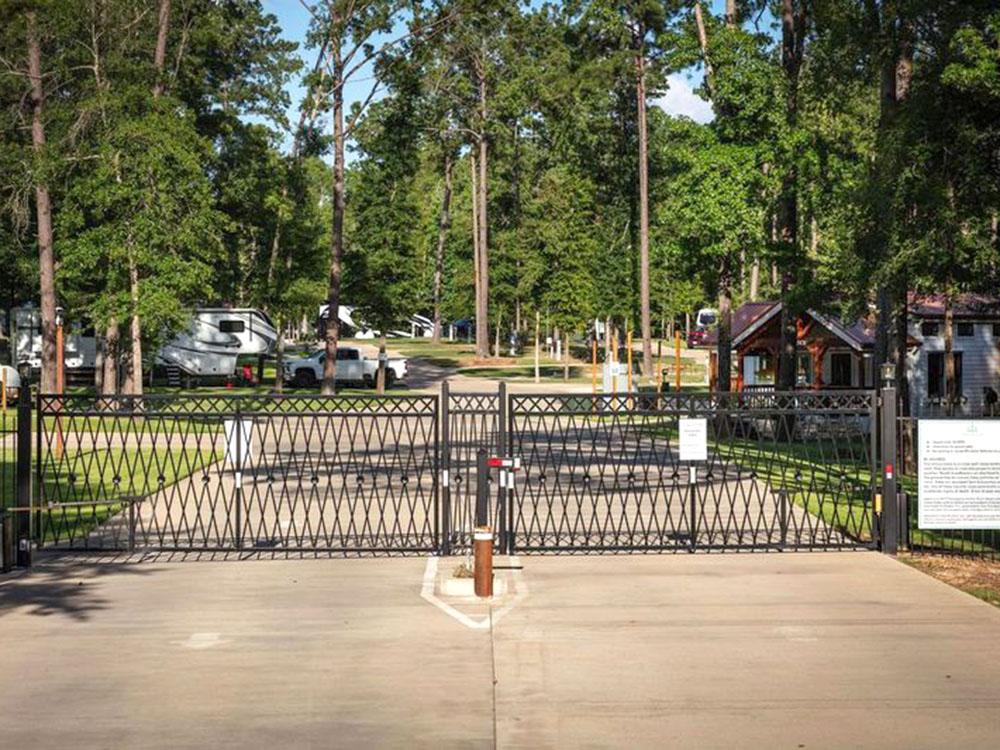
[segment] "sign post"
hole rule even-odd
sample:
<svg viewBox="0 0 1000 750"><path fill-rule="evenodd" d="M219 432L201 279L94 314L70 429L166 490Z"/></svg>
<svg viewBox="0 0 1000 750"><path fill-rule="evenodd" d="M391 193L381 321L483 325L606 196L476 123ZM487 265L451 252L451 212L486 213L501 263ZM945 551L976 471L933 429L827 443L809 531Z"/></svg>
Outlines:
<svg viewBox="0 0 1000 750"><path fill-rule="evenodd" d="M707 418L681 417L678 422L679 430L679 461L688 465L688 486L690 543L692 551L697 547L697 463L707 461L708 457L707 448Z"/></svg>

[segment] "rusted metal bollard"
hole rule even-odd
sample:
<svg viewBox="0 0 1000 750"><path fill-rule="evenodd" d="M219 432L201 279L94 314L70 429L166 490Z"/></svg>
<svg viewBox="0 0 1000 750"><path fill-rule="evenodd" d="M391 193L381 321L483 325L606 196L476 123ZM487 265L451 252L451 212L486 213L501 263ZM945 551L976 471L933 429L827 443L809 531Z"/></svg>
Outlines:
<svg viewBox="0 0 1000 750"><path fill-rule="evenodd" d="M474 556L474 590L476 596L485 598L493 596L493 532L489 526L475 528L473 548Z"/></svg>
<svg viewBox="0 0 1000 750"><path fill-rule="evenodd" d="M474 590L477 597L491 597L493 588L493 568L492 564L493 536L492 529L489 524L489 459L485 450L480 449L477 453L477 482L475 516L475 525L473 535L474 575Z"/></svg>

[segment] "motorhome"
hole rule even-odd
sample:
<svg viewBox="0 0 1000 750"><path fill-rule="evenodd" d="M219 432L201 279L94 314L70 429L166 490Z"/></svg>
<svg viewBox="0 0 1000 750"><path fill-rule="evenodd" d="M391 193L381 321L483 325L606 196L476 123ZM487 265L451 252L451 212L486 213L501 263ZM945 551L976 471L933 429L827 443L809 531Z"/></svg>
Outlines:
<svg viewBox="0 0 1000 750"><path fill-rule="evenodd" d="M154 358L155 364L191 377L227 377L234 374L238 355L270 356L274 351L277 339L276 329L266 314L254 308L235 308L203 307L195 310L187 327L162 346ZM26 306L14 311L16 334L15 358L20 370L39 370L41 366L41 338L40 315L37 308ZM82 377L94 371L96 351L96 341L93 330L73 322L65 339L65 366L67 373Z"/></svg>

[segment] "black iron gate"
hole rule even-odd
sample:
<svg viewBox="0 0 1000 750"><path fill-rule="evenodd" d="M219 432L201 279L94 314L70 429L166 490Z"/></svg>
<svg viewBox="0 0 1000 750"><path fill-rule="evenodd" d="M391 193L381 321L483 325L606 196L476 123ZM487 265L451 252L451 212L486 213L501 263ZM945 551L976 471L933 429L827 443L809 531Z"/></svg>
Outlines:
<svg viewBox="0 0 1000 750"><path fill-rule="evenodd" d="M154 396L114 398L39 396L38 404L36 500L32 536L43 547L128 550L301 550L358 553L436 551L440 539L438 493L439 478L438 399L433 396L342 397L218 396Z"/></svg>
<svg viewBox="0 0 1000 750"><path fill-rule="evenodd" d="M344 553L452 553L470 549L477 483L476 454L521 458L520 473L492 472L490 520L501 552L571 552L869 548L878 544L877 396L870 392L813 392L734 394L507 395L503 387L492 393L450 393L446 384L440 396L324 397L155 395L142 397L40 396L37 402L36 488L30 508L31 536L38 546L65 549L326 551ZM707 455L703 461L683 462L677 448L681 419L705 420Z"/></svg>
<svg viewBox="0 0 1000 750"><path fill-rule="evenodd" d="M783 393L680 395L513 395L510 400L509 452L522 458L522 471L509 498L511 550L560 552L671 551L758 549L872 548L877 544L874 501L878 482L875 444L876 396L870 392ZM682 462L678 449L680 419L705 419L707 456L705 461Z"/></svg>

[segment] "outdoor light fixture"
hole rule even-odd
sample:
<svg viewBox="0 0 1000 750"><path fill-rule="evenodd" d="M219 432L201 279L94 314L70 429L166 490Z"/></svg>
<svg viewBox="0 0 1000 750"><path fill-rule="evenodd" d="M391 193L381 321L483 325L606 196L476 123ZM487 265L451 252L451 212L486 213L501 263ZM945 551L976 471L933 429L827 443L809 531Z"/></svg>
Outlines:
<svg viewBox="0 0 1000 750"><path fill-rule="evenodd" d="M890 362L886 362L880 366L882 382L887 385L892 384L895 380L896 367L894 363Z"/></svg>
<svg viewBox="0 0 1000 750"><path fill-rule="evenodd" d="M55 325L58 327L62 327L64 324L64 312L65 312L63 307L55 307Z"/></svg>

